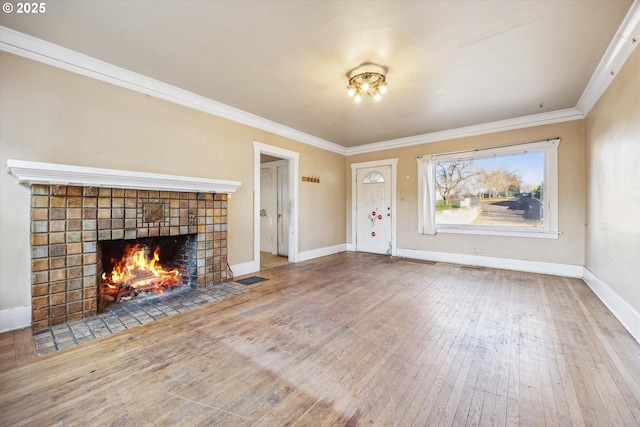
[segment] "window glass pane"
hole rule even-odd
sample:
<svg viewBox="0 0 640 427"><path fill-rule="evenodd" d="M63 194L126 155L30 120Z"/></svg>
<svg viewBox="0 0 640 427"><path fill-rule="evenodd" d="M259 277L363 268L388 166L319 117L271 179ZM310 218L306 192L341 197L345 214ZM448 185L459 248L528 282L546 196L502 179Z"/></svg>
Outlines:
<svg viewBox="0 0 640 427"><path fill-rule="evenodd" d="M363 184L381 183L384 182L384 177L378 172L373 171L375 172L371 172L365 176L363 180Z"/></svg>
<svg viewBox="0 0 640 427"><path fill-rule="evenodd" d="M524 151L517 153L493 155L490 153L467 160L456 160L436 161L436 225L460 225L514 227L535 227L539 228L544 226L544 215L543 208L545 155L543 151L528 152Z"/></svg>

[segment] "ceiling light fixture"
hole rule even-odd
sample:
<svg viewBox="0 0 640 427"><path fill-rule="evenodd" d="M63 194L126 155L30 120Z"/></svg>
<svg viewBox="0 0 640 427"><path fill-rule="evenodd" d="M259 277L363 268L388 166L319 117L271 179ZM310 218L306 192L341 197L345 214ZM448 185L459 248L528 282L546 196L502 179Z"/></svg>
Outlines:
<svg viewBox="0 0 640 427"><path fill-rule="evenodd" d="M386 93L388 83L386 82L386 78L383 74L372 72L365 72L349 78L349 84L347 87L349 97L354 97L354 101L358 104L361 100L363 95L366 94L378 101L380 100L382 94Z"/></svg>

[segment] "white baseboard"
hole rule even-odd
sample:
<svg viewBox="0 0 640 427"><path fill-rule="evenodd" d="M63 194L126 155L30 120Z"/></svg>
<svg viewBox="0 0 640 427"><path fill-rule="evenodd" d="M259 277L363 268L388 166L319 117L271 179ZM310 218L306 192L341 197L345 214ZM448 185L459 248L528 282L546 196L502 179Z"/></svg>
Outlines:
<svg viewBox="0 0 640 427"><path fill-rule="evenodd" d="M21 306L8 309L0 310L0 333L31 326L32 310L31 304L26 306Z"/></svg>
<svg viewBox="0 0 640 427"><path fill-rule="evenodd" d="M259 271L259 264L257 268L254 261L249 261L243 263L231 265L230 267L233 273L234 277L249 274L254 272Z"/></svg>
<svg viewBox="0 0 640 427"><path fill-rule="evenodd" d="M464 254L450 253L398 248L396 256L401 257L450 263L520 271L569 277L583 278L583 266L575 265L513 259Z"/></svg>
<svg viewBox="0 0 640 427"><path fill-rule="evenodd" d="M585 282L636 340L640 343L640 314L632 307L627 304L612 288L591 272L588 268L581 266L500 258L407 249L398 248L398 257L418 259L495 268L582 278ZM31 305L0 310L0 333L31 326ZM349 249L350 244L341 244L300 253L300 262L353 249ZM234 276L240 276L258 271L253 260L231 266Z"/></svg>
<svg viewBox="0 0 640 427"><path fill-rule="evenodd" d="M583 279L590 288L627 330L633 336L636 341L640 342L640 314L626 302L608 285L589 270L585 266L583 269Z"/></svg>
<svg viewBox="0 0 640 427"><path fill-rule="evenodd" d="M346 244L341 244L339 245L331 246L298 253L298 257L297 262L300 262L337 253L346 251ZM259 262L251 261L241 263L230 266L233 273L234 277L254 273L260 270Z"/></svg>
<svg viewBox="0 0 640 427"><path fill-rule="evenodd" d="M347 243L346 246L346 250L350 252L353 252L357 249L355 249L355 245L352 243Z"/></svg>
<svg viewBox="0 0 640 427"><path fill-rule="evenodd" d="M336 245L302 252L299 253L298 258L299 262L330 255L338 253L347 251L347 244L340 244Z"/></svg>

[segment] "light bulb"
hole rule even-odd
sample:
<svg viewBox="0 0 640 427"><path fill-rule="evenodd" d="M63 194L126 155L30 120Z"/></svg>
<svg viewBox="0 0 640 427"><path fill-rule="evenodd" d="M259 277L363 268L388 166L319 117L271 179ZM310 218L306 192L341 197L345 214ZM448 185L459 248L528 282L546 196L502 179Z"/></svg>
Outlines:
<svg viewBox="0 0 640 427"><path fill-rule="evenodd" d="M358 93L357 96L356 94L354 100L357 104L358 103L361 101L361 97Z"/></svg>
<svg viewBox="0 0 640 427"><path fill-rule="evenodd" d="M369 88L370 87L368 82L364 82L361 87L363 89L361 90L367 91Z"/></svg>
<svg viewBox="0 0 640 427"><path fill-rule="evenodd" d="M380 93L385 94L387 91L387 84L385 84L380 87Z"/></svg>
<svg viewBox="0 0 640 427"><path fill-rule="evenodd" d="M348 94L351 98L352 97L354 96L356 91L355 92L355 88L351 86L352 87L348 87Z"/></svg>
<svg viewBox="0 0 640 427"><path fill-rule="evenodd" d="M375 100L378 101L381 99L381 95L380 93L376 93L374 97Z"/></svg>

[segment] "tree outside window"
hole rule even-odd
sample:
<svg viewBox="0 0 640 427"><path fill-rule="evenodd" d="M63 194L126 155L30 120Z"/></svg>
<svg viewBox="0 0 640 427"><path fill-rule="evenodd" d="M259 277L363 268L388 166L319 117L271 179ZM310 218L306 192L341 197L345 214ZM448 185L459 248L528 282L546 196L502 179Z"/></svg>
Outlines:
<svg viewBox="0 0 640 427"><path fill-rule="evenodd" d="M435 232L471 232L475 234L495 234L508 235L512 232L537 233L548 233L542 237L557 238L557 161L557 149L559 139L504 147L430 156L428 160L418 160L419 168L424 168L422 175L426 181L422 191L420 207L420 223L425 225L432 221L433 226L428 234ZM545 194L547 188L552 188L551 194ZM432 164L431 169L427 169L427 164Z"/></svg>

